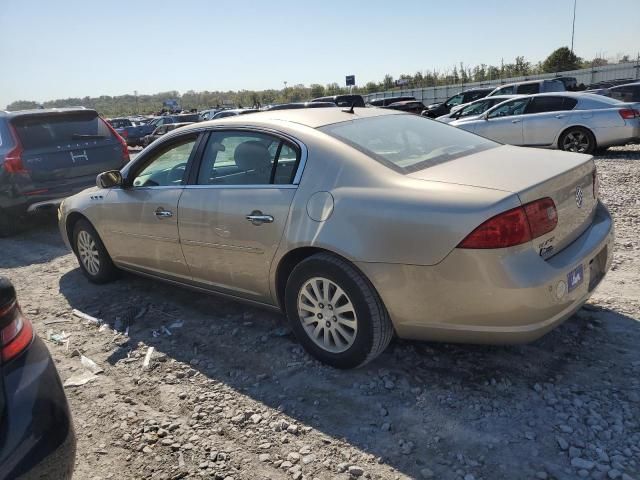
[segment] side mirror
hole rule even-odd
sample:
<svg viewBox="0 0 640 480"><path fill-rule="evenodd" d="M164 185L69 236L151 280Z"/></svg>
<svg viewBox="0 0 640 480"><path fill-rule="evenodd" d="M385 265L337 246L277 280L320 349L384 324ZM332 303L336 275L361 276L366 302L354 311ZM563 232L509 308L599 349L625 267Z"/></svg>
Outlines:
<svg viewBox="0 0 640 480"><path fill-rule="evenodd" d="M111 188L123 185L123 178L121 172L118 170L111 170L99 174L96 178L96 185L100 188Z"/></svg>

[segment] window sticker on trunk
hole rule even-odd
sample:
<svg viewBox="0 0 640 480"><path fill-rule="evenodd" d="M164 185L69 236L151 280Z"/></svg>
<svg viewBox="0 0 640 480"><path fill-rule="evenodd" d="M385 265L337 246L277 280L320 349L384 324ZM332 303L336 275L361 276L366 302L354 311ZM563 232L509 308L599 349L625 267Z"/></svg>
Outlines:
<svg viewBox="0 0 640 480"><path fill-rule="evenodd" d="M581 264L576 268L569 273L568 273L567 277L568 291L570 292L573 290L583 282L584 278L583 265Z"/></svg>

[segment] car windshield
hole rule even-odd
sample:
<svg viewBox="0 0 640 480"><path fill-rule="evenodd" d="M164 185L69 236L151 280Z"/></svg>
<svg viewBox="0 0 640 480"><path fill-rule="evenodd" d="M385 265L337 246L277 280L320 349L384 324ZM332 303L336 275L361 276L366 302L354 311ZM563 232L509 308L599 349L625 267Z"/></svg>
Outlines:
<svg viewBox="0 0 640 480"><path fill-rule="evenodd" d="M466 155L497 147L499 144L448 125L415 115L400 114L398 115L386 115L360 119L323 126L320 130L344 142L397 171L407 174Z"/></svg>

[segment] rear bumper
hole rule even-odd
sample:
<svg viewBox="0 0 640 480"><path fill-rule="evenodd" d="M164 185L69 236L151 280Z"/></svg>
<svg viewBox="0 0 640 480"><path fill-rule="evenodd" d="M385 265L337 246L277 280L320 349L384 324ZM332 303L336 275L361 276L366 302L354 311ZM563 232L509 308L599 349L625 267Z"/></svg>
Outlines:
<svg viewBox="0 0 640 480"><path fill-rule="evenodd" d="M628 144L629 143L638 143L640 140L640 119L626 120L625 125L620 127L602 128L594 129L594 133L596 137L596 142L599 147L615 146Z"/></svg>
<svg viewBox="0 0 640 480"><path fill-rule="evenodd" d="M40 478L70 479L74 468L76 443L72 420L62 385L52 360L44 343L36 336L29 349L8 364L3 366L4 392L6 402L4 414L0 420L0 479L31 479Z"/></svg>
<svg viewBox="0 0 640 480"><path fill-rule="evenodd" d="M507 344L528 342L540 337L569 317L584 304L611 265L614 234L612 220L605 206L599 203L593 224L570 245L548 260L541 259L530 245L523 245L521 249L479 250L454 249L440 264L428 266L357 263L373 283L385 304L398 335L403 338L471 343ZM568 274L581 266L583 270L583 281L568 292ZM562 284L567 287L562 295Z"/></svg>
<svg viewBox="0 0 640 480"><path fill-rule="evenodd" d="M19 188L15 185L6 185L0 189L0 211L13 217L20 217L27 213L33 213L41 209L45 209L49 208L54 209L67 197L73 195L82 191L89 187L95 186L96 175L90 175L68 180L61 180L58 184L52 185L39 185L21 184ZM34 194L27 194L23 192L37 192Z"/></svg>

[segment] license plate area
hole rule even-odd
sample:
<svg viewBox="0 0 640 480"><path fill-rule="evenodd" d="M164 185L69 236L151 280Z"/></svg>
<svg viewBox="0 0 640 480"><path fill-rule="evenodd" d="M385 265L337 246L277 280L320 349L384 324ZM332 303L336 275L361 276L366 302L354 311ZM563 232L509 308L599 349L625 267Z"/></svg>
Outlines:
<svg viewBox="0 0 640 480"><path fill-rule="evenodd" d="M596 287L604 276L605 272L608 253L608 246L605 245L601 251L589 262L589 283L588 290L591 291Z"/></svg>
<svg viewBox="0 0 640 480"><path fill-rule="evenodd" d="M567 280L568 292L572 291L576 288L583 283L584 277L584 268L582 263L580 265L567 274Z"/></svg>

